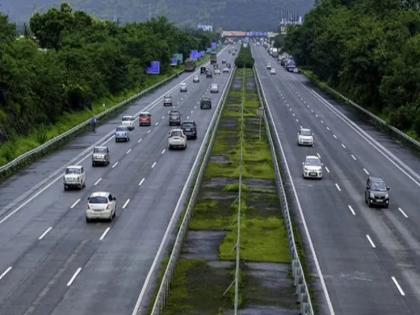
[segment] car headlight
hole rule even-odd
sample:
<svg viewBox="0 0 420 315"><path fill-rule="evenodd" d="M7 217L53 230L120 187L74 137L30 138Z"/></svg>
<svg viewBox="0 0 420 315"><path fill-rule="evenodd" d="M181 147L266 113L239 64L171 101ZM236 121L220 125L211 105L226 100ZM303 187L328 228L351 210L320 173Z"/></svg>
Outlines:
<svg viewBox="0 0 420 315"><path fill-rule="evenodd" d="M375 196L373 192L370 192L369 196L371 197L369 198L375 198Z"/></svg>

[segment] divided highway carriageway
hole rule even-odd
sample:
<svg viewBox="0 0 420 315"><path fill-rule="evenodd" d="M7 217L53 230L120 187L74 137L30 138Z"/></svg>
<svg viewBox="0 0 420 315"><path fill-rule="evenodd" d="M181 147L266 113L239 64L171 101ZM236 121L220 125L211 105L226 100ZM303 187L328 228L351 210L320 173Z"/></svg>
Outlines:
<svg viewBox="0 0 420 315"><path fill-rule="evenodd" d="M159 274L159 266L166 253L166 246L176 228L176 222L187 198L186 182L199 162L197 156L202 147L204 137L225 89L231 73L223 73L207 79L201 74L199 83L192 83L194 73L185 73L129 106L119 116L104 122L96 131L79 136L55 152L34 163L0 185L0 314L132 314L135 305L143 305L152 293L152 286ZM198 136L196 140L189 140L187 149L183 151L167 151L167 141L169 129L167 112L171 109L180 110L183 120L196 120ZM85 212L88 196L95 191L109 191L116 197L117 207L116 219L111 222L85 223ZM116 144L113 136L115 129L121 122L121 115L137 115L147 109L152 115L152 126L139 128L137 120L135 129L130 132L130 142ZM82 190L64 191L62 177L65 165L78 164L83 166L87 175L86 187ZM106 145L110 148L111 161L109 166L93 168L90 163L93 145ZM213 106L211 110L200 110L199 102L203 94L211 97ZM233 56L224 48L218 57L234 64ZM164 95L172 95L173 107L163 107ZM209 89L212 82L219 84L219 93L210 94ZM187 82L188 92L179 92L180 82Z"/></svg>
<svg viewBox="0 0 420 315"><path fill-rule="evenodd" d="M287 72L261 47L253 45L252 49L256 64L256 70L262 85L262 90L275 125L276 137L281 144L288 167L285 171L291 180L288 184L288 189L307 250L313 258L308 260L314 275L320 314L360 315L387 314L391 315L420 314L420 159L401 144L369 125L349 110L315 91L303 75ZM390 208L369 208L365 203L365 186L369 175L383 177L390 188ZM323 180L305 180L302 175L302 163L307 155L319 156L323 164ZM315 143L313 147L301 147L297 145L297 132L301 126L313 130ZM266 68L268 62L277 69L277 74L271 74Z"/></svg>

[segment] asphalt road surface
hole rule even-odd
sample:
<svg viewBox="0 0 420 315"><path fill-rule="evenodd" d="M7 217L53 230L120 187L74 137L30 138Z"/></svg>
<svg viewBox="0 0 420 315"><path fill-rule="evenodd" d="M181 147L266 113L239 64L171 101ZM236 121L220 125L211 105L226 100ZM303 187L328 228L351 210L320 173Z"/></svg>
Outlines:
<svg viewBox="0 0 420 315"><path fill-rule="evenodd" d="M162 241L166 233L172 235L174 231L168 229L169 223L174 223L179 214L180 200L203 139L230 75L225 73L208 80L200 74L200 83L192 83L192 73L185 73L169 83L135 102L118 117L106 121L93 132L81 135L55 152L43 158L0 185L0 314L131 314L141 292L155 279L148 277L151 267L159 267L162 257L154 261L159 249L164 253L167 249ZM196 120L198 131L198 140L188 140L188 148L184 151L167 151L168 122L169 109L179 109L183 118ZM105 222L85 223L85 210L88 196L95 191L108 191L117 197L117 217L112 223ZM120 123L122 114L136 115L145 108L152 113L152 127L136 127L130 134L130 141L126 143L116 143L112 133ZM82 164L87 171L87 185L83 190L64 191L62 177L64 166L70 164ZM91 153L93 144L106 144L112 153L110 166L92 168L91 163ZM199 110L199 100L204 95L212 96L213 110ZM174 107L163 107L163 95L173 95ZM221 91L217 94L209 94L209 87L211 82L217 82ZM224 58L233 64L233 57L224 49L218 59ZM188 93L180 93L178 84L187 81Z"/></svg>
<svg viewBox="0 0 420 315"><path fill-rule="evenodd" d="M292 180L289 187L295 200L294 207L302 227L308 231L303 236L310 251L315 254L313 270L318 283L319 313L324 314L362 315L381 314L420 314L420 160L416 155L399 143L362 120L357 115L314 90L302 74L287 73L262 47L253 46L253 52L266 99L275 124L276 136L281 142ZM368 174L383 177L390 188L390 207L386 209L370 208L365 204L364 189ZM306 155L319 155L324 165L324 178L320 180L304 180L302 174L302 162ZM313 129L315 143L314 147L298 147L297 142L297 132L300 126ZM277 74L272 76L266 68L267 62L277 69Z"/></svg>

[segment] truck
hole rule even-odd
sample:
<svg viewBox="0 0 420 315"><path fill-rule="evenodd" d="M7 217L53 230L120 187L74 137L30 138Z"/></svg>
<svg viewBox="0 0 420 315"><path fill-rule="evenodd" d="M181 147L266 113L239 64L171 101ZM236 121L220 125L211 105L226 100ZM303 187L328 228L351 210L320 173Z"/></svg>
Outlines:
<svg viewBox="0 0 420 315"><path fill-rule="evenodd" d="M185 71L187 72L191 72L195 71L196 65L196 61L192 59L191 60L190 58L185 61Z"/></svg>
<svg viewBox="0 0 420 315"><path fill-rule="evenodd" d="M217 54L214 52L212 52L210 56L210 63L213 64L217 64Z"/></svg>

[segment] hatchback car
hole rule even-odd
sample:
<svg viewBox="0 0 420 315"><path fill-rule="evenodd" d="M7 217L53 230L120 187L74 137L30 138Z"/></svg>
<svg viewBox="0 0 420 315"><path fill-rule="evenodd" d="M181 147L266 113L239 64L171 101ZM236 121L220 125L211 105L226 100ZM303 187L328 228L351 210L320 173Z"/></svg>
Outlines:
<svg viewBox="0 0 420 315"><path fill-rule="evenodd" d="M171 106L173 105L172 98L171 96L165 96L163 101L163 105L166 106Z"/></svg>
<svg viewBox="0 0 420 315"><path fill-rule="evenodd" d="M126 115L122 117L122 126L128 127L126 128L129 130L133 130L135 127L135 118L134 116Z"/></svg>
<svg viewBox="0 0 420 315"><path fill-rule="evenodd" d="M127 142L130 140L129 136L129 132L127 127L123 126L119 126L116 128L115 135L115 141L118 142L123 141Z"/></svg>
<svg viewBox="0 0 420 315"><path fill-rule="evenodd" d="M306 178L316 178L321 179L323 176L322 167L323 165L320 160L317 156L306 156L305 161L302 163L303 167L303 177Z"/></svg>
<svg viewBox="0 0 420 315"><path fill-rule="evenodd" d="M140 112L139 117L139 126L151 126L152 122L152 117L150 113L151 112Z"/></svg>
<svg viewBox="0 0 420 315"><path fill-rule="evenodd" d="M116 215L116 198L108 192L94 192L89 196L88 201L87 207L85 212L86 222L90 222L95 219L105 219L111 221Z"/></svg>
<svg viewBox="0 0 420 315"><path fill-rule="evenodd" d="M108 165L110 162L110 157L109 148L106 146L95 146L93 150L92 157L92 166L94 167L98 165Z"/></svg>
<svg viewBox="0 0 420 315"><path fill-rule="evenodd" d="M197 132L196 123L193 121L185 121L181 123L181 128L187 138L188 139L197 139Z"/></svg>
<svg viewBox="0 0 420 315"><path fill-rule="evenodd" d="M217 83L212 83L210 87L210 93L217 93L219 92L218 85Z"/></svg>
<svg viewBox="0 0 420 315"><path fill-rule="evenodd" d="M66 168L63 178L64 187L64 191L65 190L72 188L82 189L86 184L86 174L84 169L83 166L77 165L72 165L67 167Z"/></svg>
<svg viewBox="0 0 420 315"><path fill-rule="evenodd" d="M182 129L179 128L170 130L168 138L168 148L169 150L174 149L186 149L187 147L187 138Z"/></svg>
<svg viewBox="0 0 420 315"><path fill-rule="evenodd" d="M313 146L314 142L313 135L311 131L311 129L305 128L300 128L300 129L298 133L298 145L304 145Z"/></svg>
<svg viewBox="0 0 420 315"><path fill-rule="evenodd" d="M187 84L185 82L181 82L183 83L180 83L180 92L187 92Z"/></svg>
<svg viewBox="0 0 420 315"><path fill-rule="evenodd" d="M200 109L210 109L212 108L212 104L211 99L210 97L202 97L200 101Z"/></svg>
<svg viewBox="0 0 420 315"><path fill-rule="evenodd" d="M271 68L270 70L270 74L273 75L277 74L276 73L276 69L275 68Z"/></svg>
<svg viewBox="0 0 420 315"><path fill-rule="evenodd" d="M370 207L374 206L378 206L388 208L389 204L389 194L388 192L390 189L382 178L378 177L369 176L366 183L365 194L365 201L368 205Z"/></svg>
<svg viewBox="0 0 420 315"><path fill-rule="evenodd" d="M171 110L169 113L169 126L177 125L177 126L181 125L181 115L179 111L175 110Z"/></svg>
<svg viewBox="0 0 420 315"><path fill-rule="evenodd" d="M194 75L193 79L193 83L199 83L200 81L199 76L198 75Z"/></svg>

